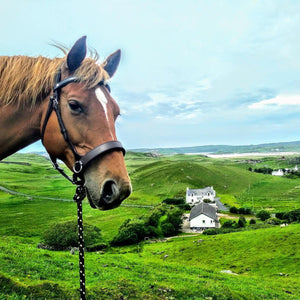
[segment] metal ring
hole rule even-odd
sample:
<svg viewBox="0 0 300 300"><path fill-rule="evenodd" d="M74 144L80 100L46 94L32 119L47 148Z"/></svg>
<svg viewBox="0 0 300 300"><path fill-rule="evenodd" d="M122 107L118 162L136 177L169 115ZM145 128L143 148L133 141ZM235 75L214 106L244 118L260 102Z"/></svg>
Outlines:
<svg viewBox="0 0 300 300"><path fill-rule="evenodd" d="M76 161L74 164L73 169L74 173L78 173L77 174L81 173L83 169L83 165L82 161L78 160L80 161Z"/></svg>

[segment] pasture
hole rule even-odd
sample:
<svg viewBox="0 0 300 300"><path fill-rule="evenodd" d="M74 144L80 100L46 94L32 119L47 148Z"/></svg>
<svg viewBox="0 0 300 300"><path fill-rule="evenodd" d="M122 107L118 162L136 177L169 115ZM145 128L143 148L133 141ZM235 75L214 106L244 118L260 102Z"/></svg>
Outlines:
<svg viewBox="0 0 300 300"><path fill-rule="evenodd" d="M299 266L300 252L299 223L283 228L277 226L251 231L246 231L214 236L183 236L153 243L144 242L133 246L110 248L102 252L86 253L86 277L88 299L300 299L299 287L300 280ZM76 204L71 201L75 188L52 169L50 162L38 155L16 154L4 161L12 163L0 163L0 186L26 195L11 195L0 190L0 299L78 299L78 257L67 251L51 251L36 248L44 231L59 221L76 219ZM110 211L99 211L91 209L87 202L83 203L83 219L99 227L104 240L108 242L116 235L119 227L126 219L148 214L154 206L169 197L184 196L186 187L197 188L212 185L223 202L240 207L248 206L256 210L267 209L273 212L286 211L300 207L300 180L275 177L248 171L249 164L240 159L211 159L201 156L178 155L165 157L150 157L140 153L128 153L126 161L133 185L134 192L122 206ZM275 157L266 159L256 164L285 167L288 162ZM231 274L221 272L230 270Z"/></svg>

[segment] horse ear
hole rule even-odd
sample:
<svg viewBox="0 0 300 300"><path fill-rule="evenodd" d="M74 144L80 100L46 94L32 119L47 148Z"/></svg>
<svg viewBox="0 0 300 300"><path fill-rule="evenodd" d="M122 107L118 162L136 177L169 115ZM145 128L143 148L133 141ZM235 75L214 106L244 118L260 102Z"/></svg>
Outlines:
<svg viewBox="0 0 300 300"><path fill-rule="evenodd" d="M121 55L121 51L120 49L116 51L109 56L107 58L103 64L104 66L104 68L111 78L113 76L116 71L120 61Z"/></svg>
<svg viewBox="0 0 300 300"><path fill-rule="evenodd" d="M69 71L72 72L76 70L80 65L84 59L86 55L87 50L86 43L86 36L83 36L75 42L75 43L69 52L67 56L67 63Z"/></svg>

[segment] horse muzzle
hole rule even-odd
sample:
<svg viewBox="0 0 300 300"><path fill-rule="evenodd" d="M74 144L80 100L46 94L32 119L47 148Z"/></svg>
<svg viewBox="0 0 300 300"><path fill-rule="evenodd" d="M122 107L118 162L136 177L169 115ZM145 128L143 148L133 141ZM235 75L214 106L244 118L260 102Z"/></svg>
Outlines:
<svg viewBox="0 0 300 300"><path fill-rule="evenodd" d="M119 183L113 179L107 179L103 184L101 188L100 193L91 188L86 187L87 195L88 200L92 208L97 208L101 210L109 210L118 207L122 202L124 200L131 194L131 186L130 182L123 182Z"/></svg>

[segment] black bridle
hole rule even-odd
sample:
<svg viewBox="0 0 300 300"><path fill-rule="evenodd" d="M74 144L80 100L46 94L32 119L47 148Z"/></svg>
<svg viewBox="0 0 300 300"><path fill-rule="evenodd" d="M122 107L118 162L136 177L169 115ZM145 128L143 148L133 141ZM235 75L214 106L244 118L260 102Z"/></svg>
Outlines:
<svg viewBox="0 0 300 300"><path fill-rule="evenodd" d="M84 254L83 224L82 215L82 201L86 195L84 184L84 172L87 166L92 160L109 152L114 151L122 151L124 156L126 152L122 145L119 141L109 141L94 148L83 156L79 155L75 147L70 139L66 128L64 124L60 108L60 97L61 89L67 85L74 82L80 82L79 78L74 76L61 80L61 71L59 71L55 79L55 84L53 88L53 93L50 99L48 107L42 128L42 143L44 140L44 136L48 121L53 111L56 113L61 132L66 142L72 151L75 159L75 162L73 166L73 177L71 178L65 173L63 169L59 167L56 157L50 155L51 160L55 169L71 182L77 186L75 194L73 198L77 205L78 222L79 252L79 263L80 285L80 295L82 300L85 300L85 277ZM99 85L103 85L104 83L100 81ZM95 208L91 202L90 205Z"/></svg>

